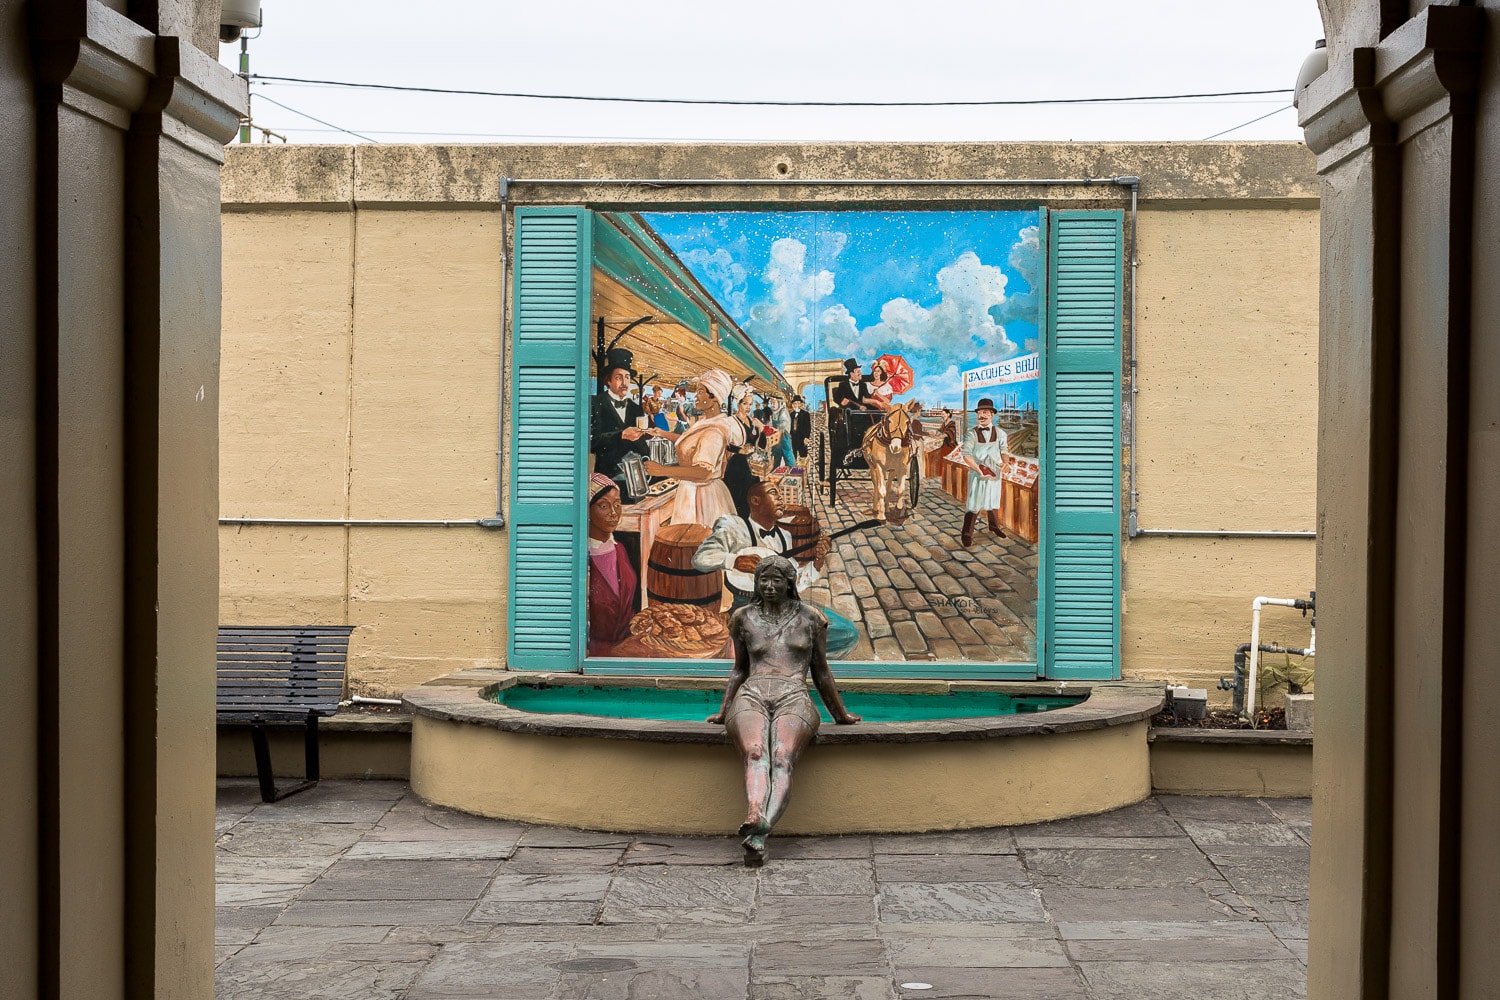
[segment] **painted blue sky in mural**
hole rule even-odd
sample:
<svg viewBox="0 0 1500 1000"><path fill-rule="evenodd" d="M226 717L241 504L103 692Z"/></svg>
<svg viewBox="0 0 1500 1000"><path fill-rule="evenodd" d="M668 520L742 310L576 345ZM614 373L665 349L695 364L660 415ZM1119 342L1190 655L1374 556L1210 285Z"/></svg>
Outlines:
<svg viewBox="0 0 1500 1000"><path fill-rule="evenodd" d="M960 371L1037 350L1041 259L1036 211L977 211L969 212L723 212L646 213L643 217L775 364L854 356L865 364L884 352L904 355L917 374L917 385L900 399L919 399L928 406L958 406L962 395ZM1037 404L1035 380L1003 387L1021 406Z"/></svg>

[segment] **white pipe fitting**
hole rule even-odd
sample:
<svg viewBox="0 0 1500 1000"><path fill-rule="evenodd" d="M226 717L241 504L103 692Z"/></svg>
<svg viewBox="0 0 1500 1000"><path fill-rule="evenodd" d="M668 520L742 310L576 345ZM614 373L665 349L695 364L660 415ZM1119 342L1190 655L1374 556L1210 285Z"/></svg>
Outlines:
<svg viewBox="0 0 1500 1000"><path fill-rule="evenodd" d="M1299 601L1292 599L1284 599L1259 596L1252 601L1252 631L1251 635L1245 697L1245 712L1253 727L1255 723L1255 705L1257 690L1257 681L1259 650L1259 637L1261 610L1266 606L1297 607Z"/></svg>

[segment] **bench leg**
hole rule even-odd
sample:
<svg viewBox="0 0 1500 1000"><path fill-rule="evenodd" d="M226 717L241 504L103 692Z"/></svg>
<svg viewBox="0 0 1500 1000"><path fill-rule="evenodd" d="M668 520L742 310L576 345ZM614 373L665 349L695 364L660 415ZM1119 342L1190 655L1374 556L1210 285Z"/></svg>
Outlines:
<svg viewBox="0 0 1500 1000"><path fill-rule="evenodd" d="M305 774L308 782L316 782L320 780L320 769L318 731L318 717L310 712L306 720L304 737L305 741Z"/></svg>
<svg viewBox="0 0 1500 1000"><path fill-rule="evenodd" d="M268 803L277 799L267 737L264 726L260 724L254 724L251 731L257 774L262 800Z"/></svg>
<svg viewBox="0 0 1500 1000"><path fill-rule="evenodd" d="M267 803L275 802L316 785L320 778L320 767L316 715L309 714L305 727L306 780L280 790L276 788L265 727L260 724L253 725L251 733L258 779L262 800Z"/></svg>

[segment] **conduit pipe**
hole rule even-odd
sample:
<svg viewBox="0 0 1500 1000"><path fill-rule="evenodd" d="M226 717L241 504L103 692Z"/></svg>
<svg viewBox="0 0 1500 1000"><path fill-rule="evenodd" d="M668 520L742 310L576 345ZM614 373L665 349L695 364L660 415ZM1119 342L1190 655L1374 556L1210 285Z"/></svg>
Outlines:
<svg viewBox="0 0 1500 1000"><path fill-rule="evenodd" d="M1126 176L1106 178L972 178L954 179L932 178L800 178L787 176L770 178L509 178L510 185L561 186L597 186L626 185L657 189L679 187L806 187L810 186L941 187L1108 186L1132 187L1139 184L1139 178Z"/></svg>
<svg viewBox="0 0 1500 1000"><path fill-rule="evenodd" d="M507 248L507 218L510 178L502 176L499 181L500 237L500 299L498 363L497 418L497 444L496 511L492 518L480 519L477 523L482 527L500 529L504 528L503 499L505 482L504 465L506 378L505 370L508 311L508 282L509 260Z"/></svg>
<svg viewBox="0 0 1500 1000"><path fill-rule="evenodd" d="M1130 216L1130 320L1127 344L1127 362L1131 389L1126 408L1127 444L1129 455L1129 508L1127 522L1127 537L1134 537L1138 534L1137 516L1138 496L1136 450L1136 416L1138 388L1136 335L1138 315L1137 300L1138 245L1137 238L1139 177L1121 177L1118 182L1129 181L1131 201Z"/></svg>
<svg viewBox="0 0 1500 1000"><path fill-rule="evenodd" d="M486 519L451 520L435 519L340 519L241 517L220 517L217 523L226 525L365 527L495 527Z"/></svg>
<svg viewBox="0 0 1500 1000"><path fill-rule="evenodd" d="M1211 530L1189 529L1136 529L1132 537L1194 537L1213 538L1316 539L1316 532L1295 530Z"/></svg>
<svg viewBox="0 0 1500 1000"><path fill-rule="evenodd" d="M1305 613L1313 609L1314 616L1309 646L1299 653L1305 656L1315 655L1315 592L1306 599L1286 599L1257 596L1252 603L1252 628L1249 646L1249 663L1246 681L1245 712L1253 727L1257 689L1258 661L1261 650L1259 639L1260 622L1262 608L1268 606L1288 607L1301 610Z"/></svg>

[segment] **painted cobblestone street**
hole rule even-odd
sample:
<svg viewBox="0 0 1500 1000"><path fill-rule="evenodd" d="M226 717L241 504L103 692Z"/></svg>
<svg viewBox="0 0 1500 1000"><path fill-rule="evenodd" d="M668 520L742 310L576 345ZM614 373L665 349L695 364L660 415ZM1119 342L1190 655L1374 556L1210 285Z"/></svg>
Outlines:
<svg viewBox="0 0 1500 1000"><path fill-rule="evenodd" d="M915 835L772 838L772 859L764 869L744 869L736 839L594 833L478 818L425 805L400 782L331 781L279 803L261 804L253 780L221 780L217 816L217 995L224 1000L319 997L365 1000L640 998L712 1000L890 1000L907 997L1111 1000L1149 996L1166 1000L1289 1000L1305 996L1310 805L1308 800L1157 797L1111 813L1026 827Z"/></svg>
<svg viewBox="0 0 1500 1000"><path fill-rule="evenodd" d="M838 539L827 563L824 580L801 596L846 616L860 628L861 640L846 658L852 660L906 660L1028 662L1035 660L1036 611L1038 554L1035 546L1020 539L995 537L983 526L976 530L972 547L966 551L959 545L963 507L928 478L910 518L900 527L887 525ZM873 495L868 480L839 481L836 505L828 506L826 486L813 497L810 507L829 534L866 519Z"/></svg>

